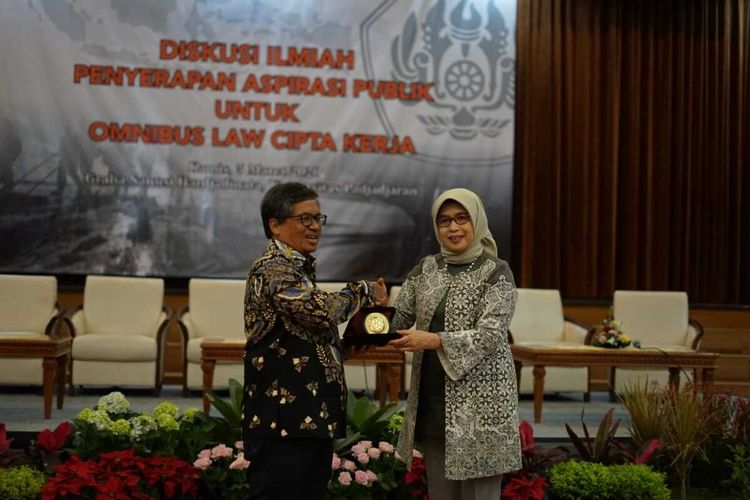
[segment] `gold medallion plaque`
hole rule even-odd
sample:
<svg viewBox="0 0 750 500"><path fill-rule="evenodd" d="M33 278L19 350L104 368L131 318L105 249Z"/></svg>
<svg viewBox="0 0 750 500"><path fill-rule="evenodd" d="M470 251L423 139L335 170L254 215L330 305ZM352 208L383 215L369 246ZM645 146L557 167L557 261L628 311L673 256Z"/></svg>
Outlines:
<svg viewBox="0 0 750 500"><path fill-rule="evenodd" d="M389 332L389 321L386 316L379 312L373 312L366 315L364 323L365 329L368 334L381 334Z"/></svg>
<svg viewBox="0 0 750 500"><path fill-rule="evenodd" d="M343 336L342 342L344 347L349 346L385 345L391 340L400 338L399 334L391 330L393 326L391 322L395 314L396 310L392 307L375 306L373 307L366 307L357 312L349 321Z"/></svg>

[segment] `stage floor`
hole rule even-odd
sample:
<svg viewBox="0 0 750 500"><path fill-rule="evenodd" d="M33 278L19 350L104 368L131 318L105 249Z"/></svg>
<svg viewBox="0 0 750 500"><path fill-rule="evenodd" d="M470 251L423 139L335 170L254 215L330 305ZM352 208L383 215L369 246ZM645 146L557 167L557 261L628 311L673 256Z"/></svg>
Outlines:
<svg viewBox="0 0 750 500"><path fill-rule="evenodd" d="M543 407L542 423L533 423L533 402L530 395L521 397L520 406L520 419L531 422L534 429L535 437L542 439L567 439L564 423L568 423L580 436L582 412L590 431L594 432L604 414L611 408L615 408L615 419L622 419L617 435L627 437L626 425L628 421L628 414L624 407L617 403L610 403L606 392L593 392L590 403L583 402L582 394L568 393L546 396ZM52 428L64 420L72 420L80 410L86 407L93 407L101 396L115 389L78 391L75 396L66 395L63 410L57 410L53 402L52 418L44 421L41 389L32 388L0 387L0 423L5 423L8 432L37 432L47 428ZM200 392L192 392L189 397L184 397L180 386L164 386L159 398L154 397L152 391L123 390L134 411L149 412L162 400L169 400L178 406L182 412L187 407L201 408L202 402ZM216 410L212 408L212 414L217 414Z"/></svg>

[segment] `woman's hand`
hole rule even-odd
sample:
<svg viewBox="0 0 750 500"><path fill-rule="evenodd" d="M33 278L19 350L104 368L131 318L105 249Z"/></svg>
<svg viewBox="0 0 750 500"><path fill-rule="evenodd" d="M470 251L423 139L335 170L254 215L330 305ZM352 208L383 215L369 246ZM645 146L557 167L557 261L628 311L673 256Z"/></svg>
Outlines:
<svg viewBox="0 0 750 500"><path fill-rule="evenodd" d="M391 341L387 344L402 351L412 352L423 350L436 350L442 347L441 337L438 334L419 330L398 330L397 333L402 337Z"/></svg>
<svg viewBox="0 0 750 500"><path fill-rule="evenodd" d="M383 306L387 305L388 301L388 295L387 290L384 279L381 277L374 282L374 287L376 292L376 296L374 304L377 306Z"/></svg>

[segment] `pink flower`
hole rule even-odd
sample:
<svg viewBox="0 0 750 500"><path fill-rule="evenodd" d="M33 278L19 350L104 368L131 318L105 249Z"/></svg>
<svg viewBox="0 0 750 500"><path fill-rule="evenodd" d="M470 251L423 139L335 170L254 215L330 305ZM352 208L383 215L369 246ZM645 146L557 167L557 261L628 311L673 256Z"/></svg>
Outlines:
<svg viewBox="0 0 750 500"><path fill-rule="evenodd" d="M229 469L233 470L246 469L251 463L244 458L244 452L240 452L235 460L230 464Z"/></svg>
<svg viewBox="0 0 750 500"><path fill-rule="evenodd" d="M233 457L233 452L232 448L230 448L223 444L219 444L211 450L211 458Z"/></svg>
<svg viewBox="0 0 750 500"><path fill-rule="evenodd" d="M367 450L368 449L361 444L357 444L357 445L352 446L351 450L354 455L359 455L366 452Z"/></svg>
<svg viewBox="0 0 750 500"><path fill-rule="evenodd" d="M210 460L211 454L211 450L209 449L205 449L198 453L198 458L209 458Z"/></svg>
<svg viewBox="0 0 750 500"><path fill-rule="evenodd" d="M412 455L415 458L423 458L423 454L417 450L413 448Z"/></svg>
<svg viewBox="0 0 750 500"><path fill-rule="evenodd" d="M339 474L338 479L339 483L345 486L347 486L351 484L352 480L351 474L347 471L343 471Z"/></svg>
<svg viewBox="0 0 750 500"><path fill-rule="evenodd" d="M363 440L358 443L361 444L367 448L373 447L371 446L373 445L372 441L368 440Z"/></svg>
<svg viewBox="0 0 750 500"><path fill-rule="evenodd" d="M368 483L368 479L367 474L365 471L361 470L357 470L355 473L355 481L359 484L363 485L367 485Z"/></svg>
<svg viewBox="0 0 750 500"><path fill-rule="evenodd" d="M367 464L370 460L370 458L368 454L366 453L359 453L361 454L357 455L357 461L362 464Z"/></svg>
<svg viewBox="0 0 750 500"><path fill-rule="evenodd" d="M341 461L340 457L339 457L334 453L333 455L331 468L334 470L339 469L341 466L342 461Z"/></svg>
<svg viewBox="0 0 750 500"><path fill-rule="evenodd" d="M393 453L395 449L394 450L394 446L387 442L383 441L379 442L378 447L381 451L388 453Z"/></svg>
<svg viewBox="0 0 750 500"><path fill-rule="evenodd" d="M204 470L210 466L212 462L210 458L206 457L201 457L203 458L198 458L193 464L195 468L202 470Z"/></svg>
<svg viewBox="0 0 750 500"><path fill-rule="evenodd" d="M369 482L373 482L379 480L379 478L377 474L370 470L368 470L366 471L367 477Z"/></svg>
<svg viewBox="0 0 750 500"><path fill-rule="evenodd" d="M367 454L373 459L377 459L380 457L381 451L379 448L374 448L374 447L367 450Z"/></svg>
<svg viewBox="0 0 750 500"><path fill-rule="evenodd" d="M240 440L235 442L234 446L236 449L243 450L244 448L244 444L242 440Z"/></svg>
<svg viewBox="0 0 750 500"><path fill-rule="evenodd" d="M342 462L342 467L347 470L352 471L356 470L357 467L355 463L346 459L345 458Z"/></svg>

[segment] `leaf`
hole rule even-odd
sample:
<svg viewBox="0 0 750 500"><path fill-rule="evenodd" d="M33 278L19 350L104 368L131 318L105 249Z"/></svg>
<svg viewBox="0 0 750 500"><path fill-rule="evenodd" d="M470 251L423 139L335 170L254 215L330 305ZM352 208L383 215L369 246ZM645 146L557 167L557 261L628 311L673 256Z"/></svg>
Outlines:
<svg viewBox="0 0 750 500"><path fill-rule="evenodd" d="M657 450L664 444L662 440L658 439L653 439L646 443L642 452L638 454L636 458L635 463L640 464L644 464L648 463Z"/></svg>
<svg viewBox="0 0 750 500"><path fill-rule="evenodd" d="M571 440L571 441L583 460L590 461L591 457L591 453L589 449L585 446L581 438L574 432L570 426L566 422L565 427L567 432Z"/></svg>
<svg viewBox="0 0 750 500"><path fill-rule="evenodd" d="M241 416L232 405L218 397L212 391L208 391L207 396L209 401L227 421L232 427L237 427L241 426Z"/></svg>
<svg viewBox="0 0 750 500"><path fill-rule="evenodd" d="M352 425L355 429L359 430L367 419L371 413L371 402L368 398L364 397L357 400L352 411L350 415Z"/></svg>
<svg viewBox="0 0 750 500"><path fill-rule="evenodd" d="M243 385L238 381L236 379L230 378L228 384L230 400L237 414L241 415L242 404L243 398Z"/></svg>

